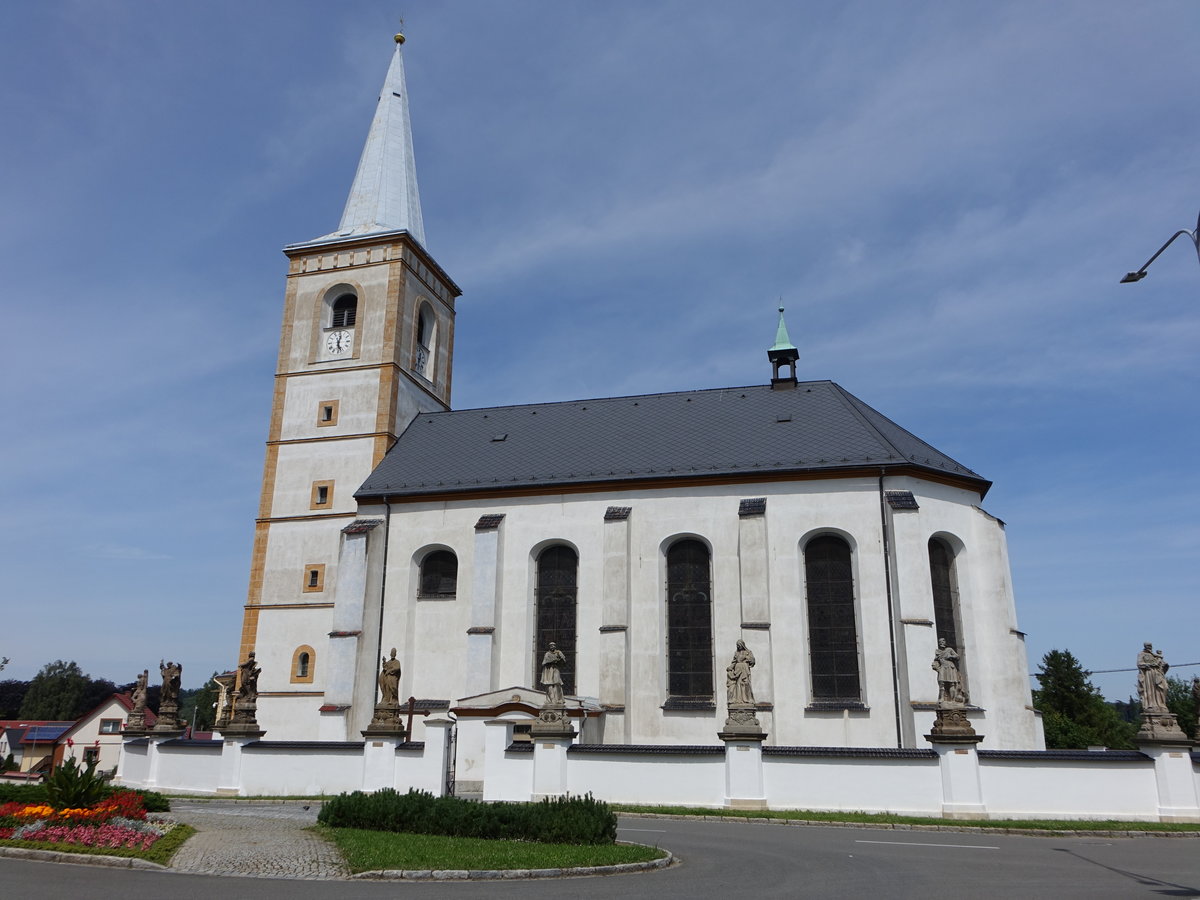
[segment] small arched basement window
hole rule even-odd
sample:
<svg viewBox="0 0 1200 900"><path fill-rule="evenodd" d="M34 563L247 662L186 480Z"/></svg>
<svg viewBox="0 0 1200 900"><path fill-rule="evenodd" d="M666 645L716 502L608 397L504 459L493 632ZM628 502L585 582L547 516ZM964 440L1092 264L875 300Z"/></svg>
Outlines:
<svg viewBox="0 0 1200 900"><path fill-rule="evenodd" d="M354 294L344 294L336 299L332 306L332 313L331 326L336 328L353 326L356 322L357 298Z"/></svg>
<svg viewBox="0 0 1200 900"><path fill-rule="evenodd" d="M859 655L851 551L846 541L833 535L824 535L809 541L804 552L813 701L861 702Z"/></svg>
<svg viewBox="0 0 1200 900"><path fill-rule="evenodd" d="M671 698L713 699L712 606L710 554L707 546L699 540L688 539L676 542L667 550L667 657L668 693Z"/></svg>
<svg viewBox="0 0 1200 900"><path fill-rule="evenodd" d="M311 646L301 644L293 654L290 683L312 683L314 679L315 659L315 652Z"/></svg>
<svg viewBox="0 0 1200 900"><path fill-rule="evenodd" d="M422 561L420 571L419 597L428 599L451 598L456 597L457 571L457 557L453 552L446 550L439 550L427 554Z"/></svg>

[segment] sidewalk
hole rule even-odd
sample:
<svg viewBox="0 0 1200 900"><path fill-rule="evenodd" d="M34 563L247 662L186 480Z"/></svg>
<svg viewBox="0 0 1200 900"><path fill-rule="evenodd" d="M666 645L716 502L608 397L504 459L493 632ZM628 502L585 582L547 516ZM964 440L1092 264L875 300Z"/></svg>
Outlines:
<svg viewBox="0 0 1200 900"><path fill-rule="evenodd" d="M305 829L316 823L319 802L270 802L199 801L172 799L171 817L197 828L197 833L176 854L170 866L174 871L198 874L322 880L349 878L349 873L335 847Z"/></svg>

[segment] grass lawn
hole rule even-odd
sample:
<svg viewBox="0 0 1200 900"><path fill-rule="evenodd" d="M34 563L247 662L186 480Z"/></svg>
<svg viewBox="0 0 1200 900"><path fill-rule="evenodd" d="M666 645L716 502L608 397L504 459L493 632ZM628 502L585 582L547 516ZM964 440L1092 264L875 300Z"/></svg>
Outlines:
<svg viewBox="0 0 1200 900"><path fill-rule="evenodd" d="M317 826L315 831L336 843L352 872L393 869L434 870L557 868L610 865L648 861L660 858L666 853L656 848L637 845L570 845L452 837Z"/></svg>
<svg viewBox="0 0 1200 900"><path fill-rule="evenodd" d="M195 833L195 829L187 825L178 825L158 840L147 850L124 848L107 848L91 847L54 842L22 840L0 839L0 846L28 849L48 850L87 855L100 855L141 859L165 865L184 842Z"/></svg>
<svg viewBox="0 0 1200 900"><path fill-rule="evenodd" d="M707 808L625 805L613 804L613 810L619 813L626 812L670 815L784 819L801 821L911 825L938 825L956 828L1005 828L1050 831L1160 831L1167 832L1200 831L1200 823L1176 823L1104 820L963 820L932 817L911 817L882 813L781 810L736 810L720 808Z"/></svg>

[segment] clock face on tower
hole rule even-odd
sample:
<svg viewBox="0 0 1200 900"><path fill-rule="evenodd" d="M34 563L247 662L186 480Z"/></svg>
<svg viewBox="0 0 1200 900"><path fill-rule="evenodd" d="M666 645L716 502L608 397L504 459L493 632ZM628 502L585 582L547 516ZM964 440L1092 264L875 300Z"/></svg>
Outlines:
<svg viewBox="0 0 1200 900"><path fill-rule="evenodd" d="M352 343L352 333L346 330L332 331L327 335L326 342L326 350L331 354L340 355L349 351Z"/></svg>

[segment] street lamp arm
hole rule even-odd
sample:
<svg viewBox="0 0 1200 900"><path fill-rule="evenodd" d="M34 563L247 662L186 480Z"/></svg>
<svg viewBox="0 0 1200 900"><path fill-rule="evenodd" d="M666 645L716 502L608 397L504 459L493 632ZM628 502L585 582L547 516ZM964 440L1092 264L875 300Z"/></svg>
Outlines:
<svg viewBox="0 0 1200 900"><path fill-rule="evenodd" d="M1129 272L1121 279L1120 283L1131 283L1139 281L1146 276L1148 267L1181 235L1187 235L1196 246L1198 256L1200 256L1200 222L1196 231L1182 230L1177 231L1171 238L1160 247L1140 269L1135 272Z"/></svg>

